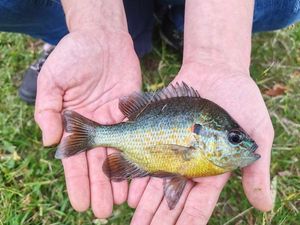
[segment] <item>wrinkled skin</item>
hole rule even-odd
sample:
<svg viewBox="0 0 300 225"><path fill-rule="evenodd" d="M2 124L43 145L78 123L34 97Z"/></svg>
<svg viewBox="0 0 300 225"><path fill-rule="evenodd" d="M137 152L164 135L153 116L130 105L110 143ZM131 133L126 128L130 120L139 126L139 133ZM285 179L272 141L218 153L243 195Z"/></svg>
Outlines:
<svg viewBox="0 0 300 225"><path fill-rule="evenodd" d="M192 64L187 64L182 67L180 72L173 82L178 82L183 81L192 86L199 91L200 95L215 102L227 110L232 117L237 121L256 142L259 147L256 153L260 154L261 158L251 165L243 169L243 186L247 197L253 206L263 211L271 210L272 202L270 192L270 179L269 174L270 158L270 154L274 133L269 115L259 90L255 83L248 74L235 73L225 68L216 71L215 67L206 67L202 65ZM132 220L132 224L181 224L206 224L208 221L216 204L221 191L231 174L227 173L226 174L210 177L197 178L186 186L179 202L174 210L169 211L165 199L162 200L163 194L161 187L162 179L152 178L136 179L130 184L128 202L131 207L137 207L134 216Z"/></svg>
<svg viewBox="0 0 300 225"><path fill-rule="evenodd" d="M124 118L118 107L118 99L140 89L141 81L141 73L138 59L134 51L132 41L128 33L113 33L93 30L91 31L86 30L72 33L63 38L47 60L38 78L38 88L35 117L43 132L43 141L45 146L59 143L63 130L61 118L61 112L65 109L72 109L91 119L103 124L110 124L121 122ZM70 201L74 209L78 211L84 211L91 206L96 217L103 218L109 217L112 211L113 203L120 204L127 200L127 182L113 183L103 174L101 165L106 157L106 150L97 148L88 152L62 160L64 168L67 188ZM108 153L113 151L109 148Z"/></svg>

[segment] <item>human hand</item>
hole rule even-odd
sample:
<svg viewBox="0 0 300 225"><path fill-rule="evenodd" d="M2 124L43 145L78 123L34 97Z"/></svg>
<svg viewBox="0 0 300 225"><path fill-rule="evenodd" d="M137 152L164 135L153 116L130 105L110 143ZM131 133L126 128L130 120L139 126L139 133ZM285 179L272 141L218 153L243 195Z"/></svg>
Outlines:
<svg viewBox="0 0 300 225"><path fill-rule="evenodd" d="M269 211L272 207L272 202L270 190L270 176L269 172L271 148L273 140L274 132L268 112L260 92L258 88L247 72L245 73L234 72L224 69L210 66L206 67L191 63L183 66L178 75L173 82L184 82L198 90L201 96L210 100L218 104L226 110L255 141L258 145L257 153L261 155L261 158L253 164L242 169L243 175L242 181L245 193L251 204L256 208L263 211ZM148 182L148 178L138 179L133 180L130 186L128 200L128 204L132 207L136 208L132 221L132 225L155 224L206 224L210 217L216 204L221 191L230 176L230 172L219 176L197 178L187 185L175 209L169 210L166 202L163 198L163 192L162 179L156 178L151 178Z"/></svg>
<svg viewBox="0 0 300 225"><path fill-rule="evenodd" d="M139 90L141 85L141 75L139 61L134 51L132 40L128 33L122 32L113 32L105 29L99 30L75 30L62 39L45 63L38 77L38 85L35 114L35 118L43 133L43 142L46 147L59 142L63 134L61 114L63 110L68 109L75 110L86 117L103 124L117 123L123 120L123 116L118 107L118 98ZM122 204L127 199L127 182L115 183L110 181L102 172L102 164L106 156L106 150L102 148L97 148L90 151L62 160L64 168L67 188L70 201L74 209L78 211L83 211L89 208L90 204L96 217L105 218L111 215L113 204ZM113 150L108 149L109 154Z"/></svg>

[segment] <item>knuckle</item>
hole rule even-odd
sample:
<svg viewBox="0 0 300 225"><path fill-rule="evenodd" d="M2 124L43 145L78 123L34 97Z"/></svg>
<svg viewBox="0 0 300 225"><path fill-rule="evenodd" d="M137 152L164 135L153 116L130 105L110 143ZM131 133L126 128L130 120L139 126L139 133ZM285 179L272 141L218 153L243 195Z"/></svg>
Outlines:
<svg viewBox="0 0 300 225"><path fill-rule="evenodd" d="M203 191L207 193L219 193L220 191L223 187L223 183L219 182L216 182L215 180L213 181L206 182L204 181L205 182L200 182L198 186L195 187L195 191L203 192Z"/></svg>
<svg viewBox="0 0 300 225"><path fill-rule="evenodd" d="M270 145L272 144L274 139L275 133L274 129L271 123L269 124L266 125L266 126L263 130L264 133L263 136L262 136L266 144Z"/></svg>
<svg viewBox="0 0 300 225"><path fill-rule="evenodd" d="M204 209L201 209L195 205L189 204L185 206L184 212L185 214L190 217L194 220L198 222L207 222L209 218L209 216L205 213L206 212L202 210Z"/></svg>
<svg viewBox="0 0 300 225"><path fill-rule="evenodd" d="M80 173L76 174L72 173L65 173L65 178L67 181L72 180L76 180L88 177L88 174L86 173Z"/></svg>
<svg viewBox="0 0 300 225"><path fill-rule="evenodd" d="M152 193L158 193L163 191L163 187L162 183L157 180L151 180L148 186L147 187L148 191Z"/></svg>
<svg viewBox="0 0 300 225"><path fill-rule="evenodd" d="M208 191L213 192L211 193L216 193L220 192L221 188L222 190L222 185L218 183L213 183L211 182L207 184L204 184L202 190L203 188L206 189Z"/></svg>
<svg viewBox="0 0 300 225"><path fill-rule="evenodd" d="M157 209L153 207L153 208L149 206L148 207L144 206L141 206L139 209L141 215L150 216L152 217L154 214L156 210Z"/></svg>
<svg viewBox="0 0 300 225"><path fill-rule="evenodd" d="M274 133L274 129L270 118L266 119L263 119L263 121L261 121L257 126L256 125L258 134L264 137L269 140L273 140L275 132Z"/></svg>
<svg viewBox="0 0 300 225"><path fill-rule="evenodd" d="M37 124L39 124L40 118L40 113L37 109L36 107L34 114L34 119Z"/></svg>
<svg viewBox="0 0 300 225"><path fill-rule="evenodd" d="M268 134L273 141L275 134L275 133L274 129L271 123L269 127L268 125L267 132Z"/></svg>
<svg viewBox="0 0 300 225"><path fill-rule="evenodd" d="M104 177L98 178L94 178L90 177L90 184L93 185L97 185L99 187L105 187L109 185L110 187L110 182L107 178L103 176Z"/></svg>
<svg viewBox="0 0 300 225"><path fill-rule="evenodd" d="M162 214L159 218L155 218L151 221L150 225L164 225L173 224L172 221L171 219L170 221L170 214L169 216L167 211L163 211L165 212L162 212Z"/></svg>

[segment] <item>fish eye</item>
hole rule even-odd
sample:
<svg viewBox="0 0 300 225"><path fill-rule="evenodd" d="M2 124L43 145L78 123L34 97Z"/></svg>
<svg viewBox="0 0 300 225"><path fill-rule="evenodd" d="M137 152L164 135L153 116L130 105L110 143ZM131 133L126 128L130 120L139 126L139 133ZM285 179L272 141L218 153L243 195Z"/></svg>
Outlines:
<svg viewBox="0 0 300 225"><path fill-rule="evenodd" d="M242 142L244 135L241 131L235 130L231 131L228 134L228 139L230 143L234 144L238 144Z"/></svg>

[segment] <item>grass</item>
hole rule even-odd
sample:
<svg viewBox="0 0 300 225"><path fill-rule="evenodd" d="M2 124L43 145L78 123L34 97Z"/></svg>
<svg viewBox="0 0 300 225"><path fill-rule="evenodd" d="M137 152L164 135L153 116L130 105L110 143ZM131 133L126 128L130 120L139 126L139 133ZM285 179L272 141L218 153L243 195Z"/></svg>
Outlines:
<svg viewBox="0 0 300 225"><path fill-rule="evenodd" d="M19 99L17 91L20 84L22 71L37 57L40 43L22 35L1 33L0 38L0 158L0 224L128 224L133 213L132 209L124 205L115 208L113 215L107 220L95 219L91 211L83 213L76 213L71 207L67 197L62 167L59 161L53 159L53 149L46 149L41 146L41 134L33 119L33 107L26 105ZM263 93L278 83L286 86L287 90L285 94L274 97L263 95L271 115L276 134L272 154L272 163L271 168L273 192L276 204L271 212L262 213L252 208L242 191L240 172L236 172L235 176L228 183L222 193L209 224L277 224L297 224L300 220L299 210L300 206L300 170L299 166L300 146L300 32L300 25L281 31L254 35L251 72ZM167 84L176 74L180 67L180 56L165 46L165 44L157 41L154 51L142 60L144 79L144 90L151 90L159 88Z"/></svg>

